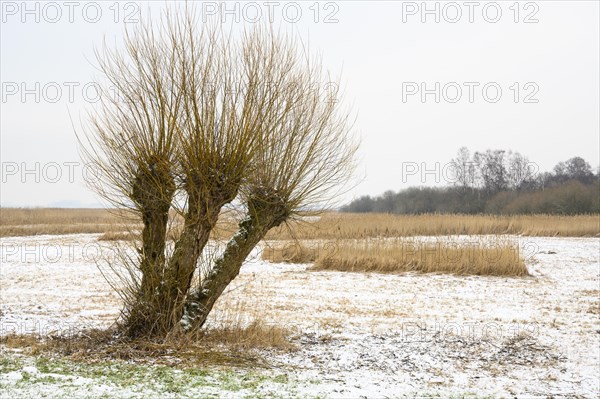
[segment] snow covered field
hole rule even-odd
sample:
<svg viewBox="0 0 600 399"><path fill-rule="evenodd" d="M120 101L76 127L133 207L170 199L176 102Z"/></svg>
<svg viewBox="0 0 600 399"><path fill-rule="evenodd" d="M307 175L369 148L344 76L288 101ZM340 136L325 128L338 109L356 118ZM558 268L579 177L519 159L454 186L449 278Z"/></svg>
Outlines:
<svg viewBox="0 0 600 399"><path fill-rule="evenodd" d="M307 271L308 265L265 264L256 254L243 268L240 275L217 305L215 317L231 308L248 308L248 318L259 313L265 322L292 329L299 350L288 353L261 353L272 365L265 376L218 375L212 379L228 378L238 381L237 389L229 390L223 385L209 383L176 393L140 382L138 388L124 387L109 379L100 379L81 374L59 377L43 369L35 360L3 349L0 388L13 397L37 397L44 392L50 397L96 397L104 394L108 397L144 397L160 395L166 397L212 395L237 397L275 394L305 397L382 397L466 395L504 397L598 397L600 393L600 238L546 238L514 237L522 247L532 277L521 278L406 274L395 275ZM94 261L100 251L110 251L110 244L99 244L96 234L2 238L0 278L1 291L0 334L19 333L62 334L88 327L109 326L119 314L119 299L102 277ZM244 377L257 383L243 385Z"/></svg>

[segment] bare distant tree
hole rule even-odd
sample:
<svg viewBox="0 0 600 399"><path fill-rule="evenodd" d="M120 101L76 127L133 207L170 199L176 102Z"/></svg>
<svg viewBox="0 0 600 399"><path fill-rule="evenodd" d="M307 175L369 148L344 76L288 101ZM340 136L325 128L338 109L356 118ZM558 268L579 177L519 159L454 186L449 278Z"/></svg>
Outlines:
<svg viewBox="0 0 600 399"><path fill-rule="evenodd" d="M483 188L490 193L494 193L506 189L508 186L508 172L506 166L505 150L488 150L484 153L476 152L474 155L474 162L478 165L479 173L483 182Z"/></svg>
<svg viewBox="0 0 600 399"><path fill-rule="evenodd" d="M592 182L594 178L594 174L590 165L590 164L580 157L574 157L564 162L560 162L553 168L554 176L548 179L557 183L562 183L568 180L577 180L585 184L588 184Z"/></svg>
<svg viewBox="0 0 600 399"><path fill-rule="evenodd" d="M527 157L523 156L518 152L509 154L508 160L508 187L514 190L522 188L525 184L534 180L535 176L534 176L537 171L536 165L532 164Z"/></svg>
<svg viewBox="0 0 600 399"><path fill-rule="evenodd" d="M578 180L584 183L590 183L593 179L594 175L591 167L589 163L580 157L574 157L566 161L565 166L567 175L572 179Z"/></svg>
<svg viewBox="0 0 600 399"><path fill-rule="evenodd" d="M457 153L457 157L451 161L454 178L457 184L462 187L475 187L477 183L477 167L468 148L466 147L461 147Z"/></svg>
<svg viewBox="0 0 600 399"><path fill-rule="evenodd" d="M566 181L569 177L568 178L568 173L566 163L561 161L561 162L557 163L553 169L554 175L553 179L559 182L563 182Z"/></svg>

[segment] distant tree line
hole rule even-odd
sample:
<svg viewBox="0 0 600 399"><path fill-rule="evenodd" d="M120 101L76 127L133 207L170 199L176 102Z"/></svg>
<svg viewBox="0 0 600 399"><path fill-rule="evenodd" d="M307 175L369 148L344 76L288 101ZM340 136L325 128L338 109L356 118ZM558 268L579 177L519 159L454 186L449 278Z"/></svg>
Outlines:
<svg viewBox="0 0 600 399"><path fill-rule="evenodd" d="M360 197L340 209L345 212L372 212L406 214L439 213L452 213L475 214L481 213L502 214L530 214L539 213L573 215L573 214L600 213L600 168L594 173L589 163L580 157L574 157L557 164L551 172L540 172L538 166L520 153L502 150L492 150L471 153L466 147L462 147L455 158L447 165L449 186L443 187L413 187L396 192L387 191L382 195L374 197L368 196Z"/></svg>

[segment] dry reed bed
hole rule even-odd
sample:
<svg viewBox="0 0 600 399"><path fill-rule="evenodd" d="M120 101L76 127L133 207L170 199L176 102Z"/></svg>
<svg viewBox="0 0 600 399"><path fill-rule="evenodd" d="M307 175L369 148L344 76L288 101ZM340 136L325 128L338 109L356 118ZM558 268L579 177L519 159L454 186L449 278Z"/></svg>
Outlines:
<svg viewBox="0 0 600 399"><path fill-rule="evenodd" d="M93 233L102 233L122 231L127 228L127 224L136 223L127 212L116 210L94 209L32 208L0 208L0 237L39 235L47 234L51 235Z"/></svg>
<svg viewBox="0 0 600 399"><path fill-rule="evenodd" d="M551 215L531 215L505 216L483 215L446 215L438 214L416 215L361 214L327 213L319 217L310 217L293 221L288 224L271 230L266 236L266 240L352 239L452 235L503 235L585 237L600 236L600 215L561 216ZM217 227L212 233L213 239L227 239L233 235L237 229L237 224L232 217L223 217L219 222ZM176 235L180 224L175 222L172 235Z"/></svg>
<svg viewBox="0 0 600 399"><path fill-rule="evenodd" d="M266 238L270 240L313 239L353 239L383 237L400 237L434 235L479 235L502 234L537 236L591 237L600 235L600 215L561 216L551 215L527 215L505 216L481 215L450 215L436 214L414 215L327 213L319 217L310 217L298 220L270 231ZM0 237L51 234L106 233L105 240L127 239L130 231L139 230L141 225L130 213L123 211L96 209L63 209L41 208L30 209L12 208L0 208ZM230 213L220 220L214 238L222 239L230 236L237 230L237 226ZM177 218L173 216L175 233L179 226Z"/></svg>
<svg viewBox="0 0 600 399"><path fill-rule="evenodd" d="M418 215L362 214L337 213L326 213L316 222L296 222L292 227L294 238L284 226L269 233L266 239L346 239L440 235L503 235L545 236L586 237L600 236L600 215L559 216L555 215L519 215L511 216L432 214Z"/></svg>
<svg viewBox="0 0 600 399"><path fill-rule="evenodd" d="M114 241L139 239L142 225L138 217L128 210L106 209L82 209L46 208L0 208L0 237L40 235L50 235L100 233L99 241ZM237 230L237 223L233 222L230 212L225 212L219 223L218 227L212 233L213 239L227 239ZM182 229L183 220L172 212L169 228L169 239L176 237Z"/></svg>
<svg viewBox="0 0 600 399"><path fill-rule="evenodd" d="M434 273L447 273L459 275L524 276L530 275L521 255L518 244L502 238L482 239L474 241L433 240L413 239L387 240L383 239L357 240L339 240L313 246L297 242L288 242L287 244L273 247L269 245L263 249L262 258L271 262L306 263L314 263L313 270L330 270L352 272L398 273L407 272Z"/></svg>

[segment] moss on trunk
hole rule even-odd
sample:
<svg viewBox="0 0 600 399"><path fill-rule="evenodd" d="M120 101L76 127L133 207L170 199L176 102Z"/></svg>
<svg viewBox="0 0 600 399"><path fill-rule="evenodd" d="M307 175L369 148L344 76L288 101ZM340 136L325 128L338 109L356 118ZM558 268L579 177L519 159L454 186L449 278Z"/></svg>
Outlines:
<svg viewBox="0 0 600 399"><path fill-rule="evenodd" d="M199 287L195 288L188 297L185 306L185 311L181 321L182 326L187 330L198 329L204 325L214 305L225 289L238 275L243 263L250 253L266 235L268 231L284 222L288 216L287 208L284 202L278 199L259 197L252 197L248 202L249 213L246 218L239 223L239 230L229 241L222 255L217 259L208 275L204 277Z"/></svg>

